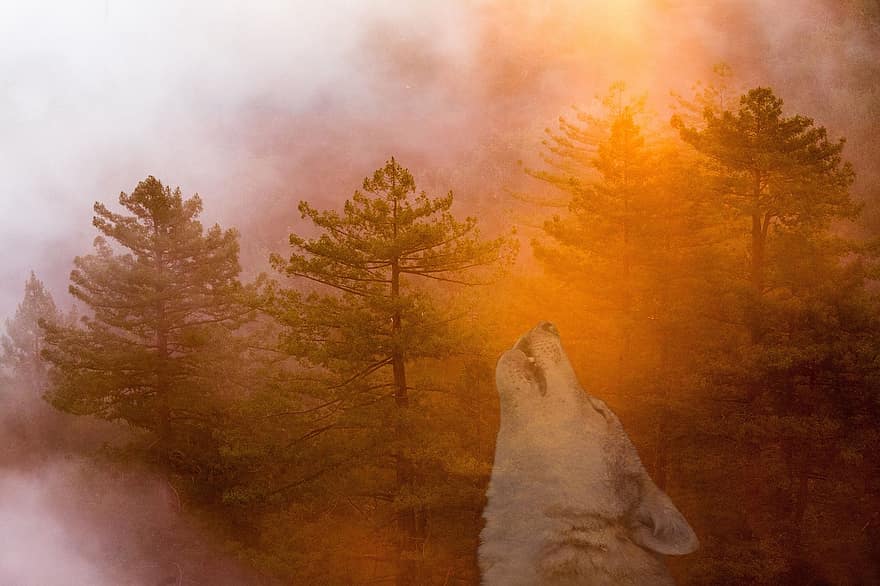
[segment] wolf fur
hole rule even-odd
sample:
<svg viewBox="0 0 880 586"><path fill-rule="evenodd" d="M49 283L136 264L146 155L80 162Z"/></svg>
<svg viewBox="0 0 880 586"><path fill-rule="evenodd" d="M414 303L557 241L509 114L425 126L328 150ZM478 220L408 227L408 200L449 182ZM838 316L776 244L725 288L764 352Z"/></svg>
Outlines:
<svg viewBox="0 0 880 586"><path fill-rule="evenodd" d="M567 586L644 585L674 585L662 556L691 553L699 544L691 527L669 499L651 480L616 416L602 401L584 392L564 351L556 327L543 321L500 357L496 370L496 385L500 396L501 418L494 463L484 512L485 524L478 553L483 585L490 586L551 585Z"/></svg>

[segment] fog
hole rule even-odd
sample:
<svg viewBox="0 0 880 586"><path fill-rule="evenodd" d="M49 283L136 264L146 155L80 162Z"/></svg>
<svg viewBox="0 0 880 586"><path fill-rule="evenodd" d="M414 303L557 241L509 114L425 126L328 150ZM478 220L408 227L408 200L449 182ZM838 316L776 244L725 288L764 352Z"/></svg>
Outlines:
<svg viewBox="0 0 880 586"><path fill-rule="evenodd" d="M152 173L189 193L199 191L205 195L208 221L237 218L242 213L255 214L266 185L279 170L282 155L260 151L244 123L253 112L290 116L328 104L336 96L367 111L376 108L356 57L371 22L379 19L397 29L397 22L460 20L440 5L419 9L391 10L392 2L362 4L342 1L294 5L287 2L244 3L226 2L124 2L104 0L84 3L6 2L0 15L0 78L6 87L0 96L0 172L5 179L0 198L0 246L16 254L4 254L0 311L7 315L20 293L18 283L31 267L61 292L73 253L86 250L93 234L90 227L91 205L95 200L112 201L121 190L130 191L137 181Z"/></svg>
<svg viewBox="0 0 880 586"><path fill-rule="evenodd" d="M79 459L53 460L34 471L3 470L0 479L0 515L4 546L0 556L0 583L11 585L68 585L96 586L141 585L250 584L269 583L246 572L215 546L208 545L177 507L172 489L157 478L142 472L120 472Z"/></svg>
<svg viewBox="0 0 880 586"><path fill-rule="evenodd" d="M0 584L15 586L41 586L61 584L76 586L117 586L273 584L270 580L248 571L234 556L222 549L219 538L212 538L169 482L149 470L113 456L133 437L125 426L55 412L30 389L0 386L0 543Z"/></svg>
<svg viewBox="0 0 880 586"><path fill-rule="evenodd" d="M875 197L880 64L877 2L818 0L621 1L577 0L461 0L400 3L390 0L287 2L85 0L80 2L0 0L0 317L12 315L30 269L48 284L61 307L70 304L65 292L72 256L87 253L95 233L90 224L93 201L111 202L149 174L205 198L205 220L240 228L247 271L262 270L268 250L281 249L285 234L297 226L296 201L309 198L331 206L350 194L362 178L394 153L428 189L455 189L460 208L503 219L519 182L517 160L535 158L544 129L572 104L589 105L611 82L624 78L636 92L648 91L652 105L664 118L670 90L686 92L697 79L707 79L715 62L729 62L740 86L771 85L793 110L812 116L835 136L848 136L847 156L857 164L859 198ZM152 531L178 534L191 545L199 539L158 479L146 475L144 482L49 450L43 460L20 464L7 457L0 475L0 582L12 584L140 584L167 577L213 550L206 544L185 563L151 550L157 542L136 537ZM135 567L127 562L151 559L164 567ZM100 492L103 504L90 508L83 504Z"/></svg>
<svg viewBox="0 0 880 586"><path fill-rule="evenodd" d="M95 534L87 534L84 544L54 514L46 493L50 491L52 482L45 478L38 478L11 473L0 479L0 493L3 497L0 514L6 535L15 539L7 539L0 563L0 575L6 583L14 584L31 582L35 583L58 584L68 581L79 584L94 584L109 583L115 578L104 564L93 558L92 545L87 540L94 539ZM61 472L66 483L69 476ZM42 562L51 559L51 564Z"/></svg>
<svg viewBox="0 0 880 586"><path fill-rule="evenodd" d="M337 200L349 194L361 178L394 153L431 187L456 189L463 205L499 201L506 192L500 170L536 152L544 128L571 104L587 104L612 81L625 78L636 92L647 91L659 107L665 107L670 89L685 91L695 80L708 78L713 63L728 61L743 85L771 84L794 108L803 109L850 140L849 155L868 163L878 154L870 138L876 128L878 37L876 2L795 0L782 4L765 0L704 2L624 1L472 1L395 3L388 0L307 2L126 2L115 0L28 3L6 0L0 9L0 154L0 245L5 252L0 270L0 314L9 315L31 268L62 297L72 256L87 251L94 233L89 225L93 201L110 201L148 174L206 198L205 220L234 224L244 231L243 247L257 260L296 223L295 202L302 198Z"/></svg>

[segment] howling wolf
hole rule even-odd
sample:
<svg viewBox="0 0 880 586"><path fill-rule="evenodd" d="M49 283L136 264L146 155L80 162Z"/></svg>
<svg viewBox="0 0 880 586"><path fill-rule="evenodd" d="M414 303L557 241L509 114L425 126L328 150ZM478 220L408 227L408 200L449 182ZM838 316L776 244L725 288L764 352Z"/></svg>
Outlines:
<svg viewBox="0 0 880 586"><path fill-rule="evenodd" d="M483 584L490 586L542 585L674 585L662 556L691 553L699 544L691 527L669 499L651 480L616 416L602 401L587 394L579 384L554 325L543 321L521 338L514 347L500 357L496 371L496 383L501 405L501 418L479 552L479 561Z"/></svg>

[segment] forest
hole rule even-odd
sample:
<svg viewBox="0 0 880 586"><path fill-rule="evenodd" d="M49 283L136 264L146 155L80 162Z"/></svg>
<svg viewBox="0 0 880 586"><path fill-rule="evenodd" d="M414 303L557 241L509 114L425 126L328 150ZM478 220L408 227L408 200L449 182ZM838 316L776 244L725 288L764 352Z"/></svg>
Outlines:
<svg viewBox="0 0 880 586"><path fill-rule="evenodd" d="M52 15L24 6L0 22L0 76L11 88L0 97L0 248L0 525L0 585L479 585L478 548L501 414L494 373L499 356L542 319L554 322L583 387L616 412L652 480L670 497L699 538L699 550L666 560L678 585L855 585L880 583L880 153L880 6L869 0L718 1L472 0L415 3L327 0L327 6L156 1L149 10L114 2L62 6Z"/></svg>
<svg viewBox="0 0 880 586"><path fill-rule="evenodd" d="M92 457L141 464L167 478L179 499L226 539L228 550L268 581L319 584L471 584L479 582L475 556L499 413L493 378L494 359L525 328L551 312L585 387L604 398L621 417L653 479L674 498L701 538L699 552L671 561L675 577L683 584L853 584L880 581L878 438L880 357L877 238L859 221L863 206L850 194L856 171L846 158L845 141L804 114L791 112L770 87L756 87L730 97L728 67L718 67L716 81L677 101L670 119L657 118L621 82L610 86L597 113L575 109L546 133L541 150L541 166L520 168L532 190L515 195L541 223L530 240L511 227L456 213L454 193L432 196L417 187L418 172L392 156L334 209L321 209L304 199L298 207L304 227L267 258L272 270L243 280L237 230L199 222L205 201L148 175L129 192L94 203L94 248L74 257L69 287L76 309L62 312L34 273L1 341L5 381L69 415L124 423L125 441L93 449ZM20 411L49 409L29 401Z"/></svg>

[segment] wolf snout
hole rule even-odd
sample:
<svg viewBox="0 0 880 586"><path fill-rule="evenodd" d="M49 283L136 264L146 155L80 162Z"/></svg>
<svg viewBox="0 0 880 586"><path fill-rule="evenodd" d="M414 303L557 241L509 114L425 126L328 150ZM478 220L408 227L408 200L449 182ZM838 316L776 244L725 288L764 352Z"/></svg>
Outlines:
<svg viewBox="0 0 880 586"><path fill-rule="evenodd" d="M546 332L550 333L556 336L560 335L558 330L556 326L552 322L546 321L541 321L536 327L537 330L542 330Z"/></svg>
<svg viewBox="0 0 880 586"><path fill-rule="evenodd" d="M530 330L517 341L513 348L520 351L528 357L534 357L532 346L533 341L539 339L548 333L557 338L560 337L559 331L553 323L548 321L541 321L535 327Z"/></svg>

